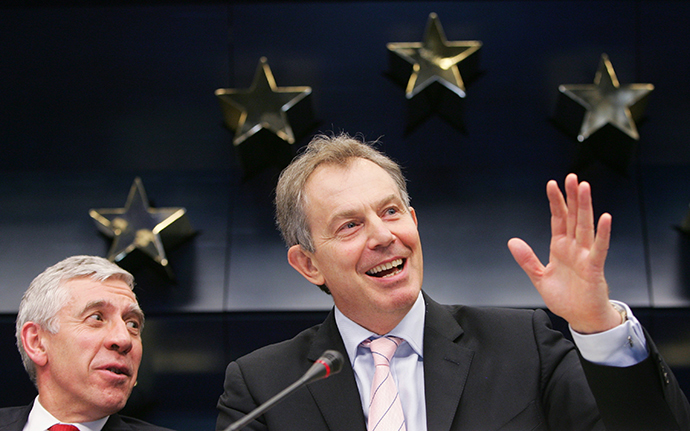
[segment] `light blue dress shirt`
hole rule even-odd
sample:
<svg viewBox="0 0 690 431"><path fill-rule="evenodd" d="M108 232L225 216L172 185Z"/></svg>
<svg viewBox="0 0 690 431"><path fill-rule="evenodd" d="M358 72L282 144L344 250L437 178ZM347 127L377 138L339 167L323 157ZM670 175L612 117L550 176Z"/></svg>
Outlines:
<svg viewBox="0 0 690 431"><path fill-rule="evenodd" d="M426 309L421 292L410 311L400 323L386 335L394 335L405 340L396 351L391 366L391 372L397 384L408 430L427 431L424 385L423 353L424 323ZM628 366L643 361L648 356L644 335L639 321L635 318L627 305L617 302L626 308L628 315L628 320L617 327L603 333L588 335L579 334L571 330L575 342L583 357L589 361L602 365L617 366ZM368 419L370 389L375 367L370 350L359 345L368 338L379 336L364 328L344 315L336 306L335 311L335 319L353 369L360 396L365 419Z"/></svg>

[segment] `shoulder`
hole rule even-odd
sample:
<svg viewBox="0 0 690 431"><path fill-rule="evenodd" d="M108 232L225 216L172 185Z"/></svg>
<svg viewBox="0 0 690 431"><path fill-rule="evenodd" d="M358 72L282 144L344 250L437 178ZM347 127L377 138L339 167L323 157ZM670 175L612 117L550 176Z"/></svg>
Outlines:
<svg viewBox="0 0 690 431"><path fill-rule="evenodd" d="M447 313L451 318L457 322L465 333L492 331L499 330L508 335L522 333L526 331L532 331L534 326L550 326L551 322L548 316L543 310L490 307L476 307L461 305L445 305L429 303L428 308L429 316Z"/></svg>
<svg viewBox="0 0 690 431"><path fill-rule="evenodd" d="M28 406L0 408L0 430L21 429L26 422L31 409L31 405Z"/></svg>
<svg viewBox="0 0 690 431"><path fill-rule="evenodd" d="M144 421L126 416L122 416L115 414L110 417L103 429L103 431L123 431L127 430L138 431L172 431L170 429L154 425Z"/></svg>
<svg viewBox="0 0 690 431"><path fill-rule="evenodd" d="M267 399L278 391L290 385L303 375L313 362L309 359L315 339L322 325L317 325L301 332L292 339L262 347L229 363L226 369L224 384L224 392L219 403L229 406L237 406L246 403L242 411L249 411L256 407L254 400Z"/></svg>
<svg viewBox="0 0 690 431"><path fill-rule="evenodd" d="M520 346L531 349L544 344L560 343L564 336L560 331L553 329L550 318L544 310L538 309L528 309L477 307L458 305L444 305L428 303L428 320L438 332L447 331L450 326L449 321L457 325L457 332L447 332L446 337L454 339L459 338L463 344L487 346L492 345L505 348L509 346L515 347Z"/></svg>

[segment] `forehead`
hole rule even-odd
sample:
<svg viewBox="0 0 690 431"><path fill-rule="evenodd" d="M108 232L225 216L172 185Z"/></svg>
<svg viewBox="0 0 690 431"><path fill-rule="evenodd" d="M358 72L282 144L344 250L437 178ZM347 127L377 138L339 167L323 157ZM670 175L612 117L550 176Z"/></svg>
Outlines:
<svg viewBox="0 0 690 431"><path fill-rule="evenodd" d="M370 160L361 158L351 158L344 164L325 163L318 166L309 177L305 185L305 193L308 199L318 197L331 197L335 194L343 194L349 190L360 194L365 191L374 192L386 187L386 194L393 190L399 194L398 188L394 180L386 170Z"/></svg>
<svg viewBox="0 0 690 431"><path fill-rule="evenodd" d="M310 229L322 228L330 231L339 220L361 214L365 209L385 205L398 199L402 205L401 193L392 177L380 166L366 159L357 158L345 165L328 164L319 166L308 180L305 189L305 211Z"/></svg>
<svg viewBox="0 0 690 431"><path fill-rule="evenodd" d="M68 289L73 300L69 301L73 304L83 304L97 300L106 300L117 303L121 302L126 304L133 303L137 303L136 296L127 283L117 278L111 278L101 281L95 280L89 277L80 277L64 281L64 286Z"/></svg>

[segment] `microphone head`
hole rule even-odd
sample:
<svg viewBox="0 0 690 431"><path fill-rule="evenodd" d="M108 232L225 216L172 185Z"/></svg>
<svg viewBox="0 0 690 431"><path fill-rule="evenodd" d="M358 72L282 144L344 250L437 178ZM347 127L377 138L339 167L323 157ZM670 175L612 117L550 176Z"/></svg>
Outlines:
<svg viewBox="0 0 690 431"><path fill-rule="evenodd" d="M335 350L327 350L316 360L308 371L302 378L305 383L309 383L321 379L326 378L341 371L344 363L344 358L342 354Z"/></svg>
<svg viewBox="0 0 690 431"><path fill-rule="evenodd" d="M335 350L326 350L321 356L318 361L320 361L330 369L329 375L338 373L342 370L344 359L343 355L339 352Z"/></svg>

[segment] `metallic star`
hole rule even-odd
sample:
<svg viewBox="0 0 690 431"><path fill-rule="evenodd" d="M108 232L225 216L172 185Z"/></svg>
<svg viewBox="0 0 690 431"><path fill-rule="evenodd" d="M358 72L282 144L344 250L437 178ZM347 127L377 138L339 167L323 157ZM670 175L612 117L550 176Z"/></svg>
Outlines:
<svg viewBox="0 0 690 431"><path fill-rule="evenodd" d="M459 66L462 66L461 62L465 61L468 72L472 73L476 72L476 55L483 44L479 41L447 41L438 17L435 13L431 13L428 19L423 42L405 43L387 43L387 49L412 65L412 72L406 85L406 98L411 99L433 83L438 82L462 98L467 94Z"/></svg>
<svg viewBox="0 0 690 431"><path fill-rule="evenodd" d="M114 238L108 254L108 259L119 264L133 251L138 250L142 252L164 268L169 277L173 278L163 244L193 235L193 231L185 215L186 209L177 207L167 208L151 208L144 189L141 179L137 176L131 188L124 208L106 209L92 209L88 212L94 220L99 230L107 236Z"/></svg>
<svg viewBox="0 0 690 431"><path fill-rule="evenodd" d="M635 121L642 117L647 97L655 87L651 84L620 84L607 54L602 54L600 64L594 79L594 84L572 84L559 86L559 91L586 109L577 138L581 142L606 125L611 124L634 140L640 140Z"/></svg>
<svg viewBox="0 0 690 431"><path fill-rule="evenodd" d="M295 143L295 134L287 116L288 111L311 94L311 88L306 86L296 87L277 87L275 80L265 57L261 57L253 81L249 89L242 90L236 89L218 89L214 92L220 100L226 125L235 132L233 143L237 146L262 129L268 129L280 138L290 144Z"/></svg>

